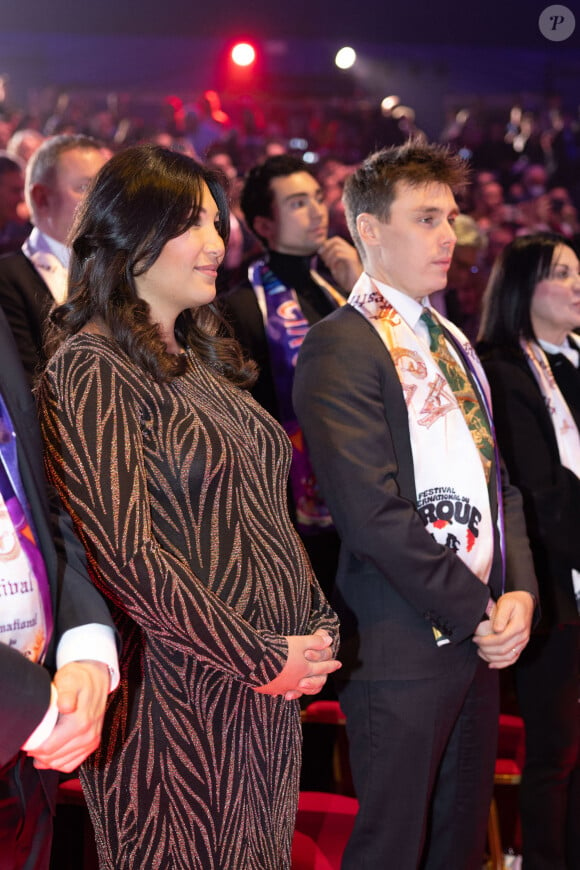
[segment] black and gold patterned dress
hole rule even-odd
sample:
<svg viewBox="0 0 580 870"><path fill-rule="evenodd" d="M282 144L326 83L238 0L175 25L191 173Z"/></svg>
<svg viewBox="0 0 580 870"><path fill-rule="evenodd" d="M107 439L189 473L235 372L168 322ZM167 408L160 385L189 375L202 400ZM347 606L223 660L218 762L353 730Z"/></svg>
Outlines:
<svg viewBox="0 0 580 870"><path fill-rule="evenodd" d="M161 387L128 359L109 338L82 333L67 340L51 361L38 391L49 475L73 517L87 553L92 578L110 602L123 642L121 687L110 698L100 749L84 764L81 776L95 829L101 870L279 870L288 866L298 791L300 737L298 704L253 691L276 676L287 658L285 635L307 634L322 626L337 636L337 621L318 588L300 542L289 521L286 503L290 446L279 425L249 397L189 353L187 374Z"/></svg>

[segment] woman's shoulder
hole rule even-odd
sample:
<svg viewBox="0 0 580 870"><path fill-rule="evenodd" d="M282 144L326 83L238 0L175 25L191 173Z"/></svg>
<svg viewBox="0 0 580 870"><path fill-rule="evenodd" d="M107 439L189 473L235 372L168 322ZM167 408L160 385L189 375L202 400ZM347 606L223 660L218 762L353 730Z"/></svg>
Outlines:
<svg viewBox="0 0 580 870"><path fill-rule="evenodd" d="M543 407L543 400L536 381L523 352L519 346L510 346L487 343L479 343L476 348L495 397L499 393L510 396L520 395L527 403L539 401Z"/></svg>
<svg viewBox="0 0 580 870"><path fill-rule="evenodd" d="M59 346L49 360L47 368L53 367L65 361L69 362L76 358L84 358L97 360L109 359L113 362L121 365L130 363L128 358L113 339L103 334L94 332L81 331L73 335L67 337Z"/></svg>
<svg viewBox="0 0 580 870"><path fill-rule="evenodd" d="M487 342L479 342L476 347L476 351L485 369L486 373L500 372L507 376L517 376L518 372L527 376L529 373L529 368L522 350L519 346L515 346L495 344Z"/></svg>
<svg viewBox="0 0 580 870"><path fill-rule="evenodd" d="M116 380L119 386L125 381L137 388L145 382L144 374L119 346L115 340L102 334L83 331L66 338L49 360L42 379L61 389L73 382L83 381L86 383L97 378L102 384Z"/></svg>
<svg viewBox="0 0 580 870"><path fill-rule="evenodd" d="M498 344L491 342L481 341L476 344L476 351L479 357L484 364L491 363L504 363L512 365L519 365L525 362L525 358L520 347L510 345Z"/></svg>
<svg viewBox="0 0 580 870"><path fill-rule="evenodd" d="M372 323L356 309L349 304L345 304L312 325L309 329L304 342L313 345L335 347L343 354L348 347L348 352L360 352L364 354L372 353L373 348L378 349L384 347L379 336Z"/></svg>

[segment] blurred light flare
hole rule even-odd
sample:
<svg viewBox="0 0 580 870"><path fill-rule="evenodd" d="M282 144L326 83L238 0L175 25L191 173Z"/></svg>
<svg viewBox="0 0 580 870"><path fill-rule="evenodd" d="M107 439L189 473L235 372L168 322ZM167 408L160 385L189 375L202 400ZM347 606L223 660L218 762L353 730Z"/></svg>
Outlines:
<svg viewBox="0 0 580 870"><path fill-rule="evenodd" d="M356 60L356 53L353 48L346 46L338 51L335 57L335 63L338 68L343 69L348 69L352 67Z"/></svg>
<svg viewBox="0 0 580 870"><path fill-rule="evenodd" d="M395 107L399 105L400 101L399 96L395 95L391 95L384 98L381 103L381 109L384 114L390 113Z"/></svg>
<svg viewBox="0 0 580 870"><path fill-rule="evenodd" d="M238 66L249 66L256 60L256 52L254 48L250 43L242 42L243 43L238 43L232 48L231 55L232 61Z"/></svg>

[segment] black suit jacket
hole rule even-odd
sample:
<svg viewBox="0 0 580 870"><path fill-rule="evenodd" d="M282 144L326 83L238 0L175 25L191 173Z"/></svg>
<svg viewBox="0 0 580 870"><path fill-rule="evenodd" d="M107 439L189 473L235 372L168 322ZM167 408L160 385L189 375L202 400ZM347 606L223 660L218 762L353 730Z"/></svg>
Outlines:
<svg viewBox="0 0 580 870"><path fill-rule="evenodd" d="M42 447L34 402L19 361L17 349L5 318L0 311L0 390L10 413L17 437L19 469L32 514L39 545L44 558L51 589L55 628L44 666L32 663L19 652L0 642L0 768L9 763L46 713L50 698L51 675L57 642L66 630L89 623L113 624L106 605L88 577L83 549L73 532L70 518L61 507L54 491L49 491L44 474L42 458Z"/></svg>
<svg viewBox="0 0 580 870"><path fill-rule="evenodd" d="M512 481L522 492L529 536L533 552L542 608L542 627L562 623L580 623L572 586L571 569L580 570L580 479L561 464L553 423L535 378L521 350L488 345L478 348L491 386L497 437ZM580 429L580 372L561 354L547 355L555 378Z"/></svg>
<svg viewBox="0 0 580 870"><path fill-rule="evenodd" d="M43 348L43 337L48 315L54 301L49 289L31 262L21 251L0 258L0 303L13 334L20 357L31 384L36 373L44 367L46 360Z"/></svg>
<svg viewBox="0 0 580 870"><path fill-rule="evenodd" d="M343 677L375 680L424 678L440 674L477 652L471 638L484 613L491 592L452 551L436 543L428 533L416 509L416 492L407 410L393 360L373 326L348 304L311 328L300 350L294 385L294 402L321 489L343 542L334 605L341 619ZM518 492L505 482L504 503L506 524L508 588L538 592ZM431 627L436 626L452 640L450 644L437 648ZM502 561L497 545L490 584L497 586Z"/></svg>

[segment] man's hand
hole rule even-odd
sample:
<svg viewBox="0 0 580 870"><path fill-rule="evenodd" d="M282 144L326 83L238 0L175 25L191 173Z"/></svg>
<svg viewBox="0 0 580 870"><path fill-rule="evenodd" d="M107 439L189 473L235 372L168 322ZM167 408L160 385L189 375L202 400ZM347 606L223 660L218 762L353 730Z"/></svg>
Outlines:
<svg viewBox="0 0 580 870"><path fill-rule="evenodd" d="M499 669L512 665L516 661L529 639L535 602L531 594L524 591L507 592L498 600L489 620L479 624L473 638L478 647L478 655L488 663L490 668Z"/></svg>
<svg viewBox="0 0 580 870"><path fill-rule="evenodd" d="M319 692L326 681L328 675L341 667L341 663L337 660L333 659L331 647L332 641L330 634L323 629L319 629L313 635L297 636L288 636L288 657L284 668L274 680L256 689L259 693L275 695L283 694L286 700L295 700L303 694L315 694Z"/></svg>
<svg viewBox="0 0 580 870"><path fill-rule="evenodd" d="M350 292L362 273L363 268L356 249L340 236L333 236L325 241L320 247L317 252L329 270L336 283L346 292Z"/></svg>
<svg viewBox="0 0 580 870"><path fill-rule="evenodd" d="M68 663L58 670L54 678L54 684L58 692L59 719L50 737L30 754L35 759L34 764L39 769L53 769L68 773L77 768L97 747L99 743L110 682L109 668L103 663L95 661L80 661Z"/></svg>

